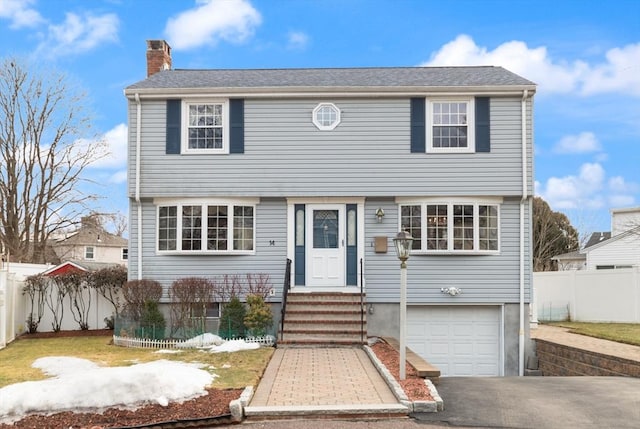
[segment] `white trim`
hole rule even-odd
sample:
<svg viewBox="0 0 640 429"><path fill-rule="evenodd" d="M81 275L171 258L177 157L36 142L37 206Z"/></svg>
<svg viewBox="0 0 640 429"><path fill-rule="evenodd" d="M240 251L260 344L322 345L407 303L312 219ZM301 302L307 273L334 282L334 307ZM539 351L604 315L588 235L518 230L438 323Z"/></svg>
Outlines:
<svg viewBox="0 0 640 429"><path fill-rule="evenodd" d="M279 98L283 97L300 98L316 97L335 98L343 98L352 94L362 97L378 98L383 97L395 98L401 97L460 96L515 96L520 98L524 89L528 90L530 95L536 92L536 85L509 85L507 89L503 84L493 86L469 86L462 89L458 86L452 86L430 87L428 91L422 86L375 87L312 87L308 86L297 88L288 88L285 92L281 88L267 87L245 88L220 87L200 88L149 88L125 89L124 94L131 99L136 93L145 99L165 99L169 97L181 98L186 97L196 99L214 96L222 98L240 97L263 98Z"/></svg>
<svg viewBox="0 0 640 429"><path fill-rule="evenodd" d="M291 287L296 289L295 280L295 204L301 204L305 205L305 216L306 214L306 206L310 204L344 204L346 209L346 204L356 204L357 208L357 292L360 292L360 285L361 277L364 281L363 289L366 285L366 280L361 274L360 260L365 258L365 197L291 197L286 199L287 203L287 258L293 262L291 268ZM320 287L313 287L311 291L335 291L330 288ZM296 292L306 291L308 287L304 285L298 285ZM339 291L346 292L354 291L353 287L342 288ZM345 270L345 280L346 278L346 268Z"/></svg>
<svg viewBox="0 0 640 429"><path fill-rule="evenodd" d="M187 205L208 204L213 205L221 205L225 204L230 205L258 205L260 202L260 198L249 197L225 198L216 198L214 197L210 198L188 197L183 198L167 197L161 197L159 198L154 198L152 201L154 205L168 205L172 204Z"/></svg>
<svg viewBox="0 0 640 429"><path fill-rule="evenodd" d="M423 199L416 199L404 202L397 202L397 206L398 214L397 218L398 230L402 229L402 217L401 210L402 206L417 205L421 207L421 249L416 249L412 250L412 254L419 255L497 255L501 253L501 203L493 201L470 199L463 200L455 198L450 199L434 198L435 199L427 198ZM426 205L447 205L447 223L450 227L447 228L447 250L443 250L427 249L427 222L422 222L422 217L426 217L427 210ZM473 245L474 249L470 250L466 249L457 250L453 249L454 238L453 205L473 205ZM497 236L498 246L497 250L488 250L480 249L479 218L479 206L484 205L496 206L497 210ZM402 198L396 198L396 201L404 199Z"/></svg>
<svg viewBox="0 0 640 429"><path fill-rule="evenodd" d="M426 153L475 153L475 105L473 97L447 97L445 98L426 98L425 112L426 116L425 120L426 136ZM467 147L433 147L433 128L435 125L433 119L433 103L466 103L467 108L466 117L466 124L442 124L442 126L466 126L467 130Z"/></svg>
<svg viewBox="0 0 640 429"><path fill-rule="evenodd" d="M155 251L157 255L255 255L257 246L256 241L257 207L258 199L210 199L188 198L183 199L163 198L158 198L153 200L156 209L154 238L155 244ZM181 250L182 220L181 207L186 206L201 206L203 209L202 213L201 232L201 246L205 247L207 239L207 217L205 209L209 205L227 206L229 209L228 213L227 236L227 250L209 250L202 248L199 250ZM233 219L234 216L232 208L238 206L253 207L253 250L237 250L233 249L234 234ZM177 206L176 221L176 250L159 250L159 245L158 227L159 211L161 207L172 207Z"/></svg>
<svg viewBox="0 0 640 429"><path fill-rule="evenodd" d="M467 203L490 204L502 204L504 201L504 197L482 196L477 197L395 197L395 204L419 204L424 203L435 204L439 203L444 204L453 202L456 203Z"/></svg>
<svg viewBox="0 0 640 429"><path fill-rule="evenodd" d="M96 256L96 246L90 245L92 246L84 246L84 252L83 259L86 260L91 260L89 261L95 260ZM92 256L90 257L87 256L87 253L88 249L92 249L91 252Z"/></svg>
<svg viewBox="0 0 640 429"><path fill-rule="evenodd" d="M365 197L287 197L287 204L356 204L360 205L365 203Z"/></svg>
<svg viewBox="0 0 640 429"><path fill-rule="evenodd" d="M315 107L312 112L312 122L319 130L324 131L329 131L334 129L340 124L341 120L341 111L335 104L331 103L322 102ZM324 125L318 121L317 114L322 108L329 108L333 110L336 116L335 121L328 125Z"/></svg>
<svg viewBox="0 0 640 429"><path fill-rule="evenodd" d="M182 100L181 113L181 154L229 154L229 137L230 131L229 108L229 99L202 99L188 98ZM223 148L204 148L200 149L194 148L189 148L189 105L196 105L211 104L222 105L222 131L223 137L222 142Z"/></svg>

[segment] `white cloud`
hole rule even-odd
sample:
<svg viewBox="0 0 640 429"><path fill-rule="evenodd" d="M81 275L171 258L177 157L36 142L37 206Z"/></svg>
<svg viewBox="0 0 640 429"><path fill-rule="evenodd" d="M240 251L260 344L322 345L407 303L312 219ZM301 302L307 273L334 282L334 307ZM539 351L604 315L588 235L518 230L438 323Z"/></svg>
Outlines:
<svg viewBox="0 0 640 429"><path fill-rule="evenodd" d="M535 181L535 192L542 197L555 209L600 209L607 205L616 207L632 205L636 199L634 195L640 191L640 186L632 182L627 182L622 176L615 176L607 179L605 171L599 163L586 163L581 166L579 174L560 177L550 177L545 184Z"/></svg>
<svg viewBox="0 0 640 429"><path fill-rule="evenodd" d="M105 141L107 145L109 154L106 156L94 162L91 166L95 168L120 168L126 164L127 160L127 137L128 129L127 125L121 123L105 133L100 139Z"/></svg>
<svg viewBox="0 0 640 429"><path fill-rule="evenodd" d="M296 31L292 31L288 33L288 46L287 44L288 49L296 50L300 50L305 49L308 44L309 40L308 35L303 32Z"/></svg>
<svg viewBox="0 0 640 429"><path fill-rule="evenodd" d="M196 7L183 12L175 17L169 19L165 28L165 32L173 49L191 49L206 45L216 44L220 40L236 43L242 42L254 34L255 28L261 24L261 14L246 0L196 0Z"/></svg>
<svg viewBox="0 0 640 429"><path fill-rule="evenodd" d="M599 151L601 149L600 144L594 133L590 132L583 132L577 135L571 135L565 136L554 146L554 152L567 154L584 153Z"/></svg>
<svg viewBox="0 0 640 429"><path fill-rule="evenodd" d="M597 163L586 163L581 166L579 175L571 175L559 178L555 177L549 178L544 186L541 184L536 185L536 192L542 196L554 209L572 209L580 207L593 209L603 207L604 203L603 198L600 193L603 188L605 179L605 172L601 165Z"/></svg>
<svg viewBox="0 0 640 429"><path fill-rule="evenodd" d="M65 21L59 25L49 25L47 38L37 47L37 52L48 57L77 54L89 51L104 42L116 42L118 39L119 18L114 14L106 14L97 16L89 13L81 15L73 13L67 13Z"/></svg>
<svg viewBox="0 0 640 429"><path fill-rule="evenodd" d="M540 92L557 93L577 92L582 95L591 95L603 93L619 93L640 96L640 71L637 66L640 62L640 43L612 49L605 54L606 61L592 65L580 59L572 62L562 61L554 61L549 55L545 46L531 48L521 41L508 41L491 50L477 45L471 37L463 34L445 45L438 51L432 54L430 60L422 65L430 66L479 65L492 65L501 66L539 84Z"/></svg>
<svg viewBox="0 0 640 429"><path fill-rule="evenodd" d="M36 27L45 21L38 11L28 6L34 4L34 0L2 0L0 3L0 18L4 18L11 21L10 28L15 29L26 27Z"/></svg>

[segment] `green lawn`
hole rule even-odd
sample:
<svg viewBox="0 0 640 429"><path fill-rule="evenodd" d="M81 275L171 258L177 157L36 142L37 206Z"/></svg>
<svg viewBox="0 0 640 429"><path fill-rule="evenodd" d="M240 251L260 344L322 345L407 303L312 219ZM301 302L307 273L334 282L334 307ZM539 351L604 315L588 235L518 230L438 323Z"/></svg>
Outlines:
<svg viewBox="0 0 640 429"><path fill-rule="evenodd" d="M216 388L243 388L258 383L274 350L271 346L258 349L231 353L210 353L197 350L188 350L173 354L159 354L150 349L140 349L120 347L109 344L111 337L72 337L70 338L36 339L20 339L11 343L4 349L0 350L0 387L19 382L37 380L47 378L40 370L30 367L37 358L51 356L67 356L87 359L104 366L127 366L137 363L163 359L188 362L198 362L206 365L205 369L219 376L210 386Z"/></svg>
<svg viewBox="0 0 640 429"><path fill-rule="evenodd" d="M598 323L576 322L554 322L547 324L554 326L559 326L569 328L571 332L575 333L614 341L624 343L640 346L640 324L622 323Z"/></svg>

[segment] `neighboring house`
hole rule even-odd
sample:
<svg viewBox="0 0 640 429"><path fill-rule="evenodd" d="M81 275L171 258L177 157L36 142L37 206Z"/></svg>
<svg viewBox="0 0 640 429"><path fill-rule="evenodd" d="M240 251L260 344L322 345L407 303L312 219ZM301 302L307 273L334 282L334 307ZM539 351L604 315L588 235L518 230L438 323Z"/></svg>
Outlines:
<svg viewBox="0 0 640 429"><path fill-rule="evenodd" d="M552 258L558 261L558 271L581 269L596 270L630 268L640 266L640 207L611 210L611 232L594 232L581 251L566 253Z"/></svg>
<svg viewBox="0 0 640 429"><path fill-rule="evenodd" d="M587 268L587 256L586 252L589 247L611 238L611 232L593 232L581 251L579 250L570 252L552 257L551 259L557 261L558 265L558 271L582 270Z"/></svg>
<svg viewBox="0 0 640 429"><path fill-rule="evenodd" d="M292 291L366 292L368 336L399 336L400 268L391 240L402 229L414 235L413 251L408 263L407 345L441 369L444 375L522 375L528 324L524 325L530 299L531 271L531 216L533 133L532 127L534 84L500 67L436 67L243 70L171 70L170 47L163 41L149 41L147 53L148 78L126 88L129 124L130 278L158 279L167 290L173 280L189 276L217 276L225 274L268 273L276 290L271 302L278 304L282 299L286 260L290 258Z"/></svg>
<svg viewBox="0 0 640 429"><path fill-rule="evenodd" d="M124 238L110 233L101 227L94 216L87 216L82 218L80 227L75 231L58 235L50 240L51 246L61 262L70 261L98 262L103 263L113 263L128 266L128 240Z"/></svg>

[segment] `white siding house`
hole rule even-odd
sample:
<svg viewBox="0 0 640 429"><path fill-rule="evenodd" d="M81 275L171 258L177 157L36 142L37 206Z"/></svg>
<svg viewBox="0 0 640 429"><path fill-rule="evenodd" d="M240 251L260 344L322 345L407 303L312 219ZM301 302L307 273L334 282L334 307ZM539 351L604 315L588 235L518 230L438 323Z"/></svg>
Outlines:
<svg viewBox="0 0 640 429"><path fill-rule="evenodd" d="M533 136L533 99L535 84L500 67L435 67L247 70L171 70L170 47L163 41L148 41L148 78L127 87L129 132L130 279L154 278L166 288L180 277L256 273L268 273L275 287L274 306L282 302L286 261L291 260L291 291L366 292L368 336L398 336L399 327L399 262L390 243L400 229L409 231L415 241L408 265L409 346L429 360L438 361L444 375L522 375L531 279L531 216ZM462 293L445 293L454 288Z"/></svg>

